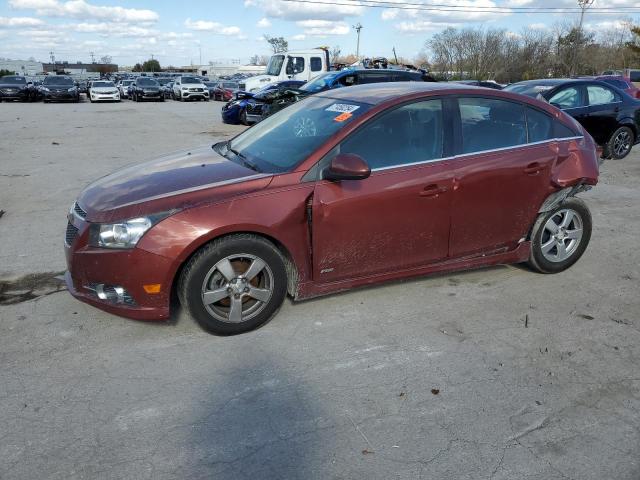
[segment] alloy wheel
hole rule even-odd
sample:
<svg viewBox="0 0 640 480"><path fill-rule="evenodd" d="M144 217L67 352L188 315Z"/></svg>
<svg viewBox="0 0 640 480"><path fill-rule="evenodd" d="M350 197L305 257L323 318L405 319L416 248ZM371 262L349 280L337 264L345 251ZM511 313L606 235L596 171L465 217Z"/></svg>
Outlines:
<svg viewBox="0 0 640 480"><path fill-rule="evenodd" d="M545 259L552 262L561 262L572 256L577 250L583 235L583 224L581 216L575 210L569 209L562 209L557 212L551 217L545 223L541 241L541 251Z"/></svg>
<svg viewBox="0 0 640 480"><path fill-rule="evenodd" d="M267 305L273 293L274 285L274 276L266 262L257 256L249 254L235 254L226 257L217 262L209 271L203 281L201 292L201 298L206 310L216 319L228 323L240 323L250 320L260 313Z"/></svg>
<svg viewBox="0 0 640 480"><path fill-rule="evenodd" d="M623 130L616 135L614 142L613 148L614 152L617 157L621 157L625 155L631 148L631 136L628 131Z"/></svg>

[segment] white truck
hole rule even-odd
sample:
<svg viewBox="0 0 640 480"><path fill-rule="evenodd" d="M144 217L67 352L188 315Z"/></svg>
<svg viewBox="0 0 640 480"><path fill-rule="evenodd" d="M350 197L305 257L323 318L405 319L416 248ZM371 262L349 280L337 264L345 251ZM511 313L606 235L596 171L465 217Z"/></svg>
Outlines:
<svg viewBox="0 0 640 480"><path fill-rule="evenodd" d="M296 80L309 81L324 72L329 71L330 67L328 50L324 48L318 48L309 50L291 51L276 54L271 57L267 66L265 74L247 78L239 82L239 89L245 91L254 92L271 83L282 80Z"/></svg>

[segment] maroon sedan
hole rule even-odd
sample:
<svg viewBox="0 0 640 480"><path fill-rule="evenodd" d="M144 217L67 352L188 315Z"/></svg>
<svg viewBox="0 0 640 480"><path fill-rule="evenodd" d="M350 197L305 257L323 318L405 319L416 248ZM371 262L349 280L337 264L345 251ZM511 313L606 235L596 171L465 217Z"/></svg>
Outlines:
<svg viewBox="0 0 640 480"><path fill-rule="evenodd" d="M593 140L578 123L555 107L520 95L467 86L406 82L364 85L320 93L291 106L228 141L151 161L107 176L86 187L69 212L65 244L68 265L67 282L70 292L79 299L116 314L139 319L163 319L169 315L172 292L204 329L217 334L235 334L259 327L276 314L287 293L297 300L401 278L491 265L526 262L538 272L555 273L570 267L584 252L591 236L591 216L585 204L574 196L598 181L598 160Z"/></svg>

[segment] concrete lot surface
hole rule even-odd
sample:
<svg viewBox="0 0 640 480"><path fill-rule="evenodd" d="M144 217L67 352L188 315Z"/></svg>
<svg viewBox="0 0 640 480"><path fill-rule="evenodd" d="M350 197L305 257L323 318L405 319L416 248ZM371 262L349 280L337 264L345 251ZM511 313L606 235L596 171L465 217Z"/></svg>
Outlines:
<svg viewBox="0 0 640 480"><path fill-rule="evenodd" d="M0 219L0 317L0 479L532 479L639 479L640 470L640 148L626 160L604 163L600 185L581 196L593 210L594 233L586 255L570 270L558 275L540 275L518 267L498 267L391 284L295 304L287 301L276 319L256 332L229 338L209 336L181 311L169 323L141 323L112 316L73 300L48 273L64 270L62 240L67 210L80 189L93 178L161 153L205 144L241 129L220 124L220 104L167 102L160 104L124 103L105 105L0 104L0 209L7 211Z"/></svg>

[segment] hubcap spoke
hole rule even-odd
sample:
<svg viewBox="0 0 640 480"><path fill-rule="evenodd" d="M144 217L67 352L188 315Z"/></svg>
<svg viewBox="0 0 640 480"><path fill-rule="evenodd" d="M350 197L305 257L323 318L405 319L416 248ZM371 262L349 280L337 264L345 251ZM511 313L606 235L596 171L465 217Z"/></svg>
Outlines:
<svg viewBox="0 0 640 480"><path fill-rule="evenodd" d="M235 271L229 260L226 258L216 264L216 268L224 277L228 282L232 281L236 276Z"/></svg>
<svg viewBox="0 0 640 480"><path fill-rule="evenodd" d="M579 240L581 238L582 234L582 229L576 229L574 230L570 230L566 232L566 238L575 240Z"/></svg>
<svg viewBox="0 0 640 480"><path fill-rule="evenodd" d="M574 217L574 215L572 211L566 211L563 219L560 225L561 228L565 228L566 229L571 223Z"/></svg>
<svg viewBox="0 0 640 480"><path fill-rule="evenodd" d="M215 290L208 291L203 293L202 296L204 303L208 305L219 301L229 296L229 294L227 291L227 287L223 287Z"/></svg>
<svg viewBox="0 0 640 480"><path fill-rule="evenodd" d="M561 261L567 258L567 250L564 241L561 241L557 246L557 257L559 261Z"/></svg>
<svg viewBox="0 0 640 480"><path fill-rule="evenodd" d="M229 321L235 323L240 323L242 320L242 302L241 298L236 298L234 295L231 299L231 303L229 313Z"/></svg>
<svg viewBox="0 0 640 480"><path fill-rule="evenodd" d="M553 234L557 233L559 229L559 226L557 225L552 217L547 221L545 225L545 229L549 231Z"/></svg>
<svg viewBox="0 0 640 480"><path fill-rule="evenodd" d="M553 238L551 238L551 239L544 244L543 244L541 248L543 253L548 253L553 247L556 243L555 239Z"/></svg>
<svg viewBox="0 0 640 480"><path fill-rule="evenodd" d="M247 270L243 276L249 281L256 277L263 269L265 266L265 262L259 258L255 258L252 262L250 266Z"/></svg>
<svg viewBox="0 0 640 480"><path fill-rule="evenodd" d="M249 289L248 295L253 298L259 301L263 302L267 302L270 298L271 292L269 289L265 289L253 287Z"/></svg>

